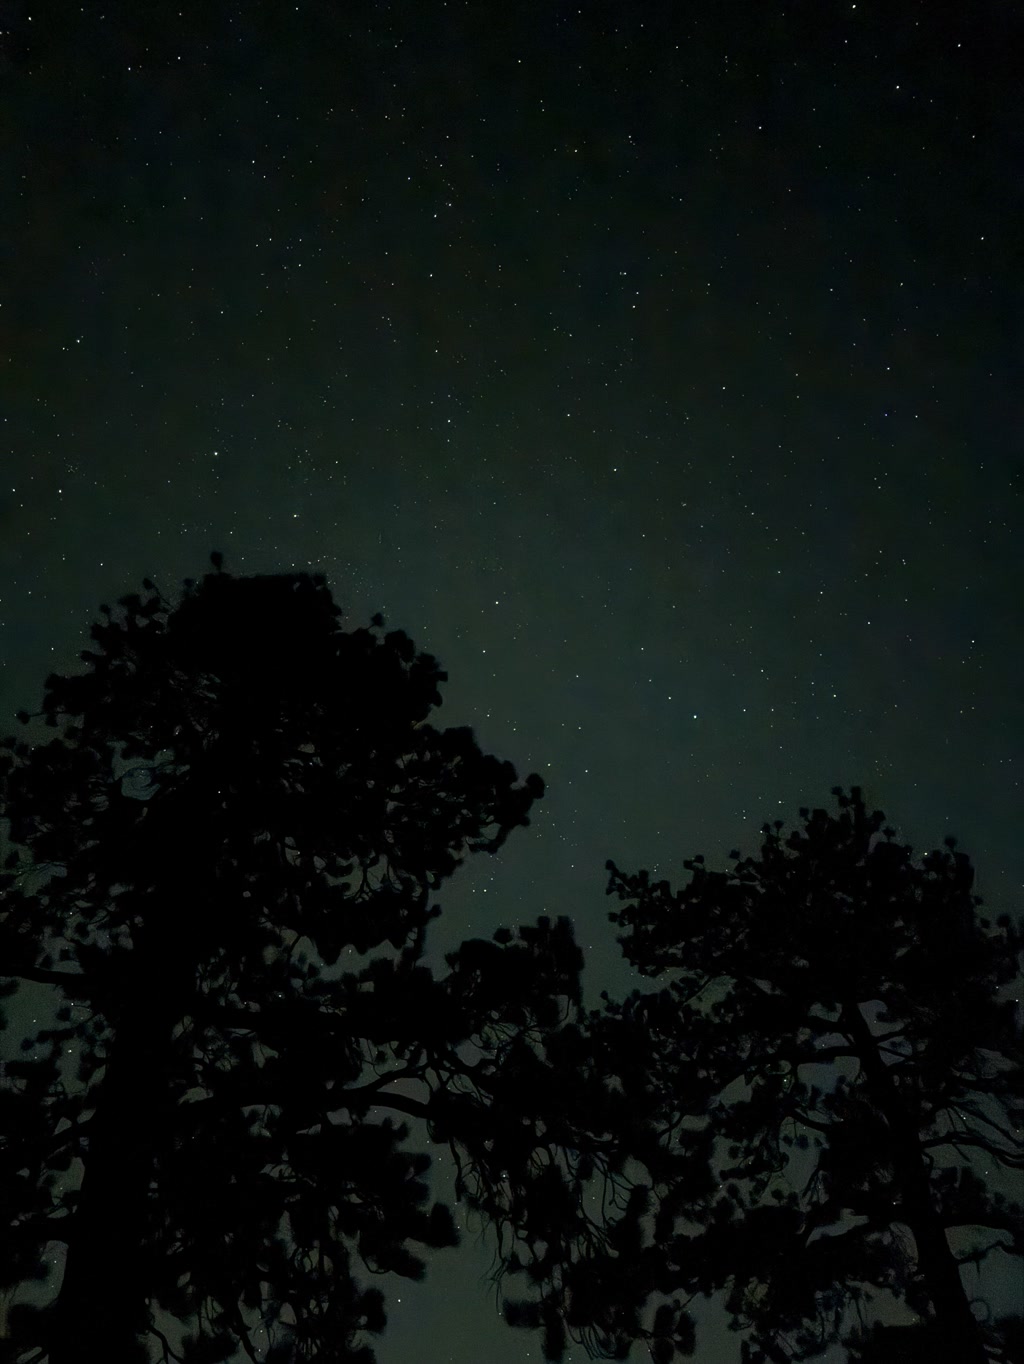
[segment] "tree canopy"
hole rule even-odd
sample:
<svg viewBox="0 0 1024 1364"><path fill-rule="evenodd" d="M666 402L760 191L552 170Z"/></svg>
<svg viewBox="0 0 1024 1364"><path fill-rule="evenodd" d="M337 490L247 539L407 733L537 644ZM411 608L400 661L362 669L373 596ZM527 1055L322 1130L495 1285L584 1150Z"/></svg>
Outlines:
<svg viewBox="0 0 1024 1364"><path fill-rule="evenodd" d="M802 810L803 831L765 824L760 854L715 873L696 855L683 890L607 865L626 959L664 987L582 1010L579 950L568 918L548 918L461 943L438 973L425 959L435 893L471 853L497 851L543 793L542 780L480 751L471 730L430 725L446 674L401 631L345 630L323 578L297 574L237 579L215 567L173 607L149 580L94 626L84 675L47 677L40 718L57 737L0 744L0 812L12 848L0 878L0 986L9 996L22 980L51 986L63 1000L55 1026L26 1039L0 1090L0 1194L11 1232L0 1247L0 1294L39 1281L7 1314L12 1358L66 1364L88 1350L126 1361L370 1361L386 1302L369 1277L424 1274L424 1250L457 1243L451 1208L430 1201L428 1152L410 1146L411 1126L454 1158L457 1196L497 1230L496 1273L510 1324L542 1330L546 1358L561 1361L571 1338L599 1356L624 1359L639 1341L658 1364L696 1351L693 1299L721 1293L749 1360L810 1360L836 1341L871 1364L1011 1361L1020 1346L1021 1319L978 1323L960 1273L963 1260L1024 1253L1021 1208L997 1189L994 1175L1024 1166L1020 1024L1003 988L1017 977L1021 935L1008 918L981 918L972 865L953 840L917 861L857 789L834 788L839 814ZM60 1285L46 1283L52 1244L68 1251ZM970 1226L976 1244L960 1251L947 1232Z"/></svg>
<svg viewBox="0 0 1024 1364"><path fill-rule="evenodd" d="M476 1080L501 1047L556 1025L579 992L580 954L567 921L547 920L461 947L439 979L423 960L435 892L471 852L496 852L544 791L536 774L519 783L512 764L481 753L469 728L438 730L427 722L446 674L401 631L343 630L324 579L301 574L236 579L216 567L173 608L150 581L93 627L84 675L47 677L41 717L61 733L48 743L7 740L0 755L0 808L13 844L0 885L0 968L9 994L19 979L54 985L65 999L56 1026L25 1040L25 1058L6 1067L0 1128L0 1187L11 1230L0 1251L0 1289L46 1278L45 1247L66 1245L64 1280L50 1302L15 1302L7 1322L15 1358L46 1352L52 1364L81 1359L83 1348L111 1359L217 1361L270 1344L266 1360L372 1360L368 1337L384 1327L384 1296L367 1277L423 1274L421 1247L447 1247L457 1240L450 1208L428 1204L428 1154L408 1147L409 1118L423 1120L432 1139L456 1145L464 1127L486 1178L494 1138Z"/></svg>
<svg viewBox="0 0 1024 1364"><path fill-rule="evenodd" d="M839 814L802 810L803 828L783 837L781 821L765 826L760 858L733 857L732 871L711 872L700 855L685 862L691 881L677 893L644 871L628 876L609 861L609 891L628 903L613 915L627 959L647 977L668 977L667 987L594 1012L587 1031L591 1039L628 1036L634 1110L663 1134L659 1152L633 1151L641 1163L639 1206L629 1245L571 1259L545 1281L545 1312L557 1314L579 1339L607 1339L626 1300L631 1315L624 1334L647 1342L656 1361L693 1353L695 1332L685 1309L695 1295L723 1292L733 1329L750 1331L744 1358L784 1361L814 1358L838 1340L869 1361L1009 1361L1020 1338L1020 1318L979 1324L964 1286L959 1264L994 1254L1024 1254L1023 1212L988 1176L1024 1167L1021 1047L1016 1001L999 995L1018 976L1021 935L1006 915L994 923L979 916L973 869L953 838L917 862L857 789L834 788ZM946 1232L969 1227L976 1244L958 1254ZM510 1319L531 1325L539 1309L511 1304ZM884 1299L903 1308L903 1322L877 1318Z"/></svg>

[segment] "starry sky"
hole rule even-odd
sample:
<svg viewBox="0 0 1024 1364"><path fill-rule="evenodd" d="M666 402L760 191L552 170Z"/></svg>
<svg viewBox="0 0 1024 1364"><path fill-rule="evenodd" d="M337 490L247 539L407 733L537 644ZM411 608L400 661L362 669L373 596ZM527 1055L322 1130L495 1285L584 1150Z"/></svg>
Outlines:
<svg viewBox="0 0 1024 1364"><path fill-rule="evenodd" d="M544 777L548 794L498 857L469 862L446 889L434 951L545 912L572 914L587 957L586 994L633 987L607 919L605 860L684 881L683 858L756 852L760 826L856 782L919 852L956 833L993 912L1017 912L1024 873L1021 810L1022 95L1010 54L1024 39L1019 11L991 0L961 10L918 3L411 3L93 3L72 7L0 4L0 717L37 707L47 672L75 670L98 606L153 580L172 597L221 549L229 573L323 571L352 629L379 611L450 671L438 725L472 724L482 747ZM381 1364L513 1364L541 1358L537 1339L502 1326L482 1279L490 1254L470 1230L465 1250L435 1258L425 1286L392 1291ZM739 1346L711 1323L700 1359L733 1364ZM27 992L21 1017L44 1006Z"/></svg>

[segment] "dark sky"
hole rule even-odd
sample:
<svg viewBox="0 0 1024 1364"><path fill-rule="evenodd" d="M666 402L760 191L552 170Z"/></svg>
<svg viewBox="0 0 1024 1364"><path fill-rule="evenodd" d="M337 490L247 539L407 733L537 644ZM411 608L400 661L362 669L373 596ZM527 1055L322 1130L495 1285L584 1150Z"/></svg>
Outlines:
<svg viewBox="0 0 1024 1364"><path fill-rule="evenodd" d="M572 914L589 959L588 990L629 987L607 916L605 859L684 881L683 857L757 851L759 827L856 782L920 852L954 832L978 869L977 889L995 911L1013 910L1024 878L1021 815L1022 94L1011 53L1024 50L1019 11L1005 3L600 4L110 3L40 7L4 1L0 66L0 417L0 717L37 706L46 672L73 670L97 608L153 578L167 595L222 549L229 572L324 571L352 629L380 610L451 673L437 724L472 724L483 747L546 779L547 796L499 857L466 866L444 894L438 948L544 912ZM381 1364L511 1364L541 1358L535 1338L503 1328L478 1281L489 1259L471 1248L436 1260L425 1287L395 1294ZM704 1364L734 1361L737 1345L708 1336Z"/></svg>

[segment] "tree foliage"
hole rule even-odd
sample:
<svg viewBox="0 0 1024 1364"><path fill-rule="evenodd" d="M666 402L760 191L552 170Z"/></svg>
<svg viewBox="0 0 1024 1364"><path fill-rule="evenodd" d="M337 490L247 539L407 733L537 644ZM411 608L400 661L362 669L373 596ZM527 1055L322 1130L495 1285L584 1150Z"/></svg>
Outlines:
<svg viewBox="0 0 1024 1364"><path fill-rule="evenodd" d="M0 1293L46 1279L49 1245L67 1246L66 1273L49 1300L17 1301L7 1317L13 1357L65 1364L90 1349L120 1360L320 1359L370 1362L386 1312L370 1276L422 1276L424 1250L456 1243L451 1208L430 1202L427 1153L410 1147L410 1118L453 1154L457 1196L497 1230L496 1282L522 1289L504 1300L508 1322L541 1331L546 1358L561 1361L572 1339L594 1355L622 1359L641 1341L657 1364L696 1352L693 1297L722 1293L749 1360L809 1360L839 1338L855 1360L1010 1361L1022 1323L976 1324L947 1231L969 1225L981 1239L959 1259L1024 1252L1020 1208L994 1188L990 1171L1021 1169L1021 1044L1013 1004L998 995L1016 975L1021 936L1008 919L979 919L970 863L951 840L916 863L859 793L837 790L839 816L802 810L803 832L766 825L761 853L717 874L693 857L683 890L608 866L626 958L666 987L582 1011L579 954L568 919L547 919L462 943L438 974L424 958L436 891L471 852L498 850L544 789L478 749L470 729L435 730L427 721L446 675L401 632L342 631L323 579L300 574L238 580L216 568L173 609L150 582L95 627L85 675L48 678L40 718L61 733L50 743L6 741L0 752L0 811L13 849L0 876L0 999L24 980L48 984L64 998L55 1026L28 1038L0 1088L0 1196L12 1231L0 1248ZM878 1324L878 1297L904 1305L905 1324Z"/></svg>
<svg viewBox="0 0 1024 1364"><path fill-rule="evenodd" d="M14 1359L42 1349L55 1364L93 1354L121 1361L159 1357L211 1364L270 1343L269 1360L372 1361L368 1337L384 1329L384 1297L369 1276L423 1274L422 1249L457 1242L450 1208L429 1203L426 1154L408 1147L409 1118L425 1121L428 1136L466 1152L484 1180L497 1159L479 1077L498 1053L555 1027L578 996L581 957L566 921L547 921L462 946L440 977L423 962L428 925L441 911L431 897L470 852L496 852L544 790L536 774L519 783L512 765L481 753L469 728L439 731L426 722L446 675L400 631L344 630L323 579L302 574L233 579L215 554L211 572L172 608L150 581L93 627L85 674L47 677L41 719L61 732L49 743L7 740L0 756L0 806L13 845L0 884L0 968L8 994L20 979L52 985L64 998L56 1026L25 1040L24 1059L8 1064L0 1104L0 1195L12 1231L0 1248L0 1291L47 1278L46 1246L67 1246L64 1278L49 1302L15 1302L7 1322Z"/></svg>
<svg viewBox="0 0 1024 1364"><path fill-rule="evenodd" d="M733 1329L747 1331L745 1358L784 1361L813 1358L838 1339L864 1360L1009 1360L1019 1318L981 1328L964 1289L958 1261L1024 1252L1021 1209L981 1175L1024 1166L1021 1048L1015 1002L999 992L1017 977L1021 935L1006 916L994 924L978 915L972 867L953 839L916 863L854 786L849 796L836 787L839 815L801 810L804 827L783 838L781 822L766 826L759 859L732 854L733 870L713 873L700 855L684 863L691 882L674 894L666 881L622 873L611 861L608 892L629 903L613 915L627 959L646 977L668 977L668 985L591 1014L583 1041L610 1082L626 1087L635 1124L661 1136L655 1149L625 1133L639 1199L626 1239L572 1249L543 1277L541 1306L510 1304L510 1321L529 1326L557 1317L593 1352L623 1359L630 1340L645 1340L655 1361L693 1353L693 1323L685 1308L695 1295L723 1293ZM875 1308L886 1297L905 1309L905 1326L877 1327ZM947 1231L970 1227L977 1249L955 1255Z"/></svg>

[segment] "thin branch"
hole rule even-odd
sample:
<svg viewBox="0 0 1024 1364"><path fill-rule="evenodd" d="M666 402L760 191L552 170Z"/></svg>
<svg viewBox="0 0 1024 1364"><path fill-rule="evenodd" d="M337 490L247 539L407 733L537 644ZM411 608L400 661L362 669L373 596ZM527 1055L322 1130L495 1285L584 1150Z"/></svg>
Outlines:
<svg viewBox="0 0 1024 1364"><path fill-rule="evenodd" d="M328 1091L331 1098L341 1098L347 1100L367 1095L377 1095L383 1086L394 1080L406 1078L422 1079L422 1075L419 1067L406 1066L396 1071L387 1072L379 1076L376 1080L355 1088L332 1089Z"/></svg>
<svg viewBox="0 0 1024 1364"><path fill-rule="evenodd" d="M809 1117L798 1110L790 1109L788 1115L794 1119L794 1120L821 1132L830 1133L834 1132L839 1125L835 1123L823 1123Z"/></svg>
<svg viewBox="0 0 1024 1364"><path fill-rule="evenodd" d="M921 1141L920 1145L924 1148L940 1146L952 1146L958 1148L962 1146L971 1146L980 1148L1009 1168L1024 1168L1024 1154L1020 1154L998 1150L986 1138L965 1132L959 1132L955 1130Z"/></svg>
<svg viewBox="0 0 1024 1364"><path fill-rule="evenodd" d="M389 1093L377 1096L374 1100L374 1107L380 1106L392 1108L417 1118L421 1118L429 1121L437 1116L436 1110L428 1103L402 1095Z"/></svg>
<svg viewBox="0 0 1024 1364"><path fill-rule="evenodd" d="M41 1154L47 1157L53 1157L56 1153L83 1136L87 1136L92 1119L75 1119L70 1127L52 1134L46 1142L40 1143L35 1137L25 1138L13 1143L9 1138L0 1135L0 1151L6 1155L16 1151L28 1150L33 1157Z"/></svg>
<svg viewBox="0 0 1024 1364"><path fill-rule="evenodd" d="M72 998L92 1001L97 991L97 986L85 974L62 972L26 965L12 966L8 965L0 975L0 979L17 978L30 980L40 983L58 985Z"/></svg>
<svg viewBox="0 0 1024 1364"><path fill-rule="evenodd" d="M236 1330L239 1331L243 1348L254 1364L259 1364L258 1358L248 1334L248 1329L242 1316L241 1311L236 1302L230 1310L235 1322Z"/></svg>
<svg viewBox="0 0 1024 1364"><path fill-rule="evenodd" d="M182 1364L183 1357L175 1353L170 1346L166 1337L155 1325L151 1324L148 1329L150 1333L156 1336L162 1344L165 1364L168 1359L172 1358Z"/></svg>
<svg viewBox="0 0 1024 1364"><path fill-rule="evenodd" d="M70 1237L73 1233L74 1215L68 1214L59 1218L35 1218L13 1223L8 1229L11 1235L24 1234L26 1239L37 1241L40 1246L52 1241L58 1241L65 1244L70 1244Z"/></svg>
<svg viewBox="0 0 1024 1364"><path fill-rule="evenodd" d="M976 1109L973 1105L963 1104L976 1120L984 1123L1005 1138L1014 1146L1024 1151L1024 1146L1019 1137L1002 1126L992 1118L988 1117L982 1112Z"/></svg>

